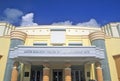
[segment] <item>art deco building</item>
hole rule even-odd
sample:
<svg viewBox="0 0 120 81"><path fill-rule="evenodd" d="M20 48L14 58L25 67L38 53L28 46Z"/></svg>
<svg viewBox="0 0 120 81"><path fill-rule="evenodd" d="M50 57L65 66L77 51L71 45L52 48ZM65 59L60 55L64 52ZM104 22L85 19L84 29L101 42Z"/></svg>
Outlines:
<svg viewBox="0 0 120 81"><path fill-rule="evenodd" d="M32 26L20 27L16 27L8 23L5 23L1 22L0 25L0 81L120 81L120 27L120 23L111 23L99 28L92 27L70 26L66 25L62 26L56 25L46 25Z"/></svg>

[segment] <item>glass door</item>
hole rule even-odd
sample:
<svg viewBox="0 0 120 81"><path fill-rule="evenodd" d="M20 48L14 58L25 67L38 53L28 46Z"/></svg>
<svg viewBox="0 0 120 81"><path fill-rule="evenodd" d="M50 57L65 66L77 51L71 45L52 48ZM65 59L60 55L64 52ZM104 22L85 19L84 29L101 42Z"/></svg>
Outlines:
<svg viewBox="0 0 120 81"><path fill-rule="evenodd" d="M62 70L56 70L58 69L54 70L53 71L53 81L62 81L63 79L62 75L63 76L62 74Z"/></svg>
<svg viewBox="0 0 120 81"><path fill-rule="evenodd" d="M38 70L37 70L32 70L31 73L31 81L42 81L42 74L43 76L42 71Z"/></svg>
<svg viewBox="0 0 120 81"><path fill-rule="evenodd" d="M81 75L81 71L79 70L72 70L72 81L82 81L82 80L81 77L82 79Z"/></svg>

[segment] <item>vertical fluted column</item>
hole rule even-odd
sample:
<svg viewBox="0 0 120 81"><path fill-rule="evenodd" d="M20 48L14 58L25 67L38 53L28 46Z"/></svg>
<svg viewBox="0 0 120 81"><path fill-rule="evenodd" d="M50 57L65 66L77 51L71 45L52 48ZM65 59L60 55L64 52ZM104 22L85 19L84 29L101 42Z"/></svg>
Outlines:
<svg viewBox="0 0 120 81"><path fill-rule="evenodd" d="M100 63L97 63L96 66L96 71L97 77L97 81L103 81L103 77L102 70Z"/></svg>
<svg viewBox="0 0 120 81"><path fill-rule="evenodd" d="M27 34L23 32L19 31L13 31L10 33L11 39L10 48L9 52L12 48L13 49L19 45L24 45L25 40L27 36ZM11 79L12 69L14 62L14 60L8 57L10 56L8 55L7 63L6 68L4 79L4 81L10 81Z"/></svg>
<svg viewBox="0 0 120 81"><path fill-rule="evenodd" d="M48 63L44 63L43 66L44 66L43 71L43 81L50 81L50 68L47 67L49 66Z"/></svg>
<svg viewBox="0 0 120 81"><path fill-rule="evenodd" d="M13 66L11 77L11 81L18 81L17 76L18 78L18 69L17 69L19 64L17 63L19 62L15 62Z"/></svg>
<svg viewBox="0 0 120 81"><path fill-rule="evenodd" d="M106 81L111 81L110 72L109 67L108 60L106 52L105 40L105 36L104 32L100 31L96 31L98 32L94 32L89 35L90 40L92 45L94 45L99 48L104 49L104 54L105 58L104 59L100 61L102 69L103 69L103 80Z"/></svg>

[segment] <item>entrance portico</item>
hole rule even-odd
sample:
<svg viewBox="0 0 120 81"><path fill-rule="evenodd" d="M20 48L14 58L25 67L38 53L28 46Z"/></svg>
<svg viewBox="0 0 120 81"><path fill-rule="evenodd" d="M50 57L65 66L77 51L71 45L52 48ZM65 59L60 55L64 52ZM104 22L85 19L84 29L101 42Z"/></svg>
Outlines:
<svg viewBox="0 0 120 81"><path fill-rule="evenodd" d="M30 65L30 71L24 71L24 75L23 77L28 75L29 79L28 81L85 81L86 77L86 73L87 73L87 76L90 77L90 72L87 72L87 69L83 68L85 67L85 64L90 64L95 63L103 59L104 59L104 54L103 50L95 47L96 46L82 47L47 47L49 46L45 47L29 46L18 46L18 47L10 51L10 57L8 58L12 58L15 61L19 61L19 62L24 64L24 66L29 65ZM12 78L11 80L13 81ZM85 71L86 69L86 72Z"/></svg>

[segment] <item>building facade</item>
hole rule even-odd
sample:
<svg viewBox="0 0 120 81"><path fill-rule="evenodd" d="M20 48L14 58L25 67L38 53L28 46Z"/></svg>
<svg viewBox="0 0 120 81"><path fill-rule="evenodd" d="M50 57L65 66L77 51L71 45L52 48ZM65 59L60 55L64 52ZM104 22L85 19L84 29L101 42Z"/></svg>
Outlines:
<svg viewBox="0 0 120 81"><path fill-rule="evenodd" d="M20 27L16 27L8 23L5 23L1 22L0 25L0 71L1 73L0 78L1 76L0 81L120 81L120 69L119 71L120 65L120 23L111 23L104 26L100 28L90 27L71 26L47 25L32 26Z"/></svg>

